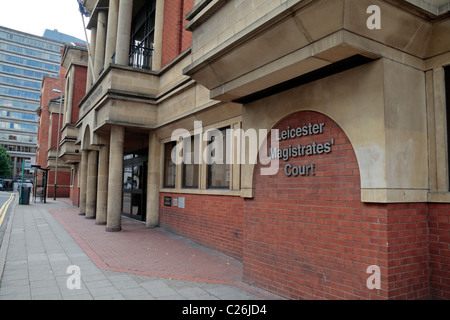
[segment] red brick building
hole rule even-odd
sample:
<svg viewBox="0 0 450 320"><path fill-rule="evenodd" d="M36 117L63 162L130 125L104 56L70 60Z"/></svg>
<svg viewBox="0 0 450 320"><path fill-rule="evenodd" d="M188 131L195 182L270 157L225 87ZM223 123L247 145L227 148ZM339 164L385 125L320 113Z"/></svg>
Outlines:
<svg viewBox="0 0 450 320"><path fill-rule="evenodd" d="M55 172L57 141L58 121L63 122L59 115L60 100L64 94L64 75L66 71L63 67L60 67L59 78L49 77L44 77L42 83L40 106L37 111L39 116L38 133L37 138L38 142L36 154L36 165L43 169L49 169L47 175L47 184L46 197L53 197L55 190ZM67 174L60 171L56 184L60 186L56 190L57 196L68 197L68 191ZM38 188L35 192L42 195L42 171L36 171ZM62 93L57 92L53 90L61 91Z"/></svg>
<svg viewBox="0 0 450 320"><path fill-rule="evenodd" d="M61 128L60 147L61 151L59 157L69 169L69 179L68 184L70 187L69 192L69 196L74 205L79 205L79 169L80 153L78 148L75 144L77 140L77 133L76 124L79 119L79 110L78 105L81 100L86 94L86 88L87 70L88 54L87 47L78 45L66 44L62 56L62 65L67 71L65 75L65 90L67 93L67 100L64 105L64 118Z"/></svg>
<svg viewBox="0 0 450 320"><path fill-rule="evenodd" d="M86 95L78 102L77 138L75 144L79 151L79 162L74 158L72 167L78 178L80 214L105 226L108 232L122 231L122 215L144 221L147 227L163 227L242 261L245 281L291 299L450 299L450 215L449 134L447 130L450 111L450 39L446 36L450 21L446 5L428 1L377 1L375 8L370 0L246 1L152 1L110 0L109 4L86 0L85 4L92 14L89 23L95 52L88 66ZM382 28L377 28L377 11L382 13ZM273 163L277 171L266 173ZM373 17L367 13L370 8L375 9Z"/></svg>
<svg viewBox="0 0 450 320"><path fill-rule="evenodd" d="M187 14L193 7L193 0L189 0L185 1L181 0L174 0L169 2L164 2L164 17L163 32L162 55L162 66L166 65L191 46L192 38L192 34L184 28L188 21L185 18Z"/></svg>
<svg viewBox="0 0 450 320"><path fill-rule="evenodd" d="M76 170L70 166L72 162L67 154L72 154L76 159L77 155L73 146L71 151L66 148L71 142L72 146L76 139L75 124L78 119L78 111L77 104L85 94L86 86L86 66L79 62L74 62L73 53L69 53L71 49L83 53L87 48L67 44L61 50L62 59L58 78L48 77L43 78L41 97L41 106L38 110L39 119L38 140L38 145L36 159L36 165L43 169L48 169L47 178L47 188L46 193L47 197L54 197L56 192L56 197L70 197L77 205L78 194L77 177ZM56 157L58 151L58 165L56 168ZM37 170L38 175L43 173ZM55 185L55 174L56 176L56 188ZM59 138L58 142L58 127L59 131Z"/></svg>
<svg viewBox="0 0 450 320"><path fill-rule="evenodd" d="M49 142L50 114L48 107L51 101L59 98L60 94L53 91L53 89L62 90L64 89L64 83L62 78L44 77L42 84L41 98L41 102L40 107L38 110L39 119L38 142L37 152L36 159L36 164L43 168L47 168L47 161Z"/></svg>

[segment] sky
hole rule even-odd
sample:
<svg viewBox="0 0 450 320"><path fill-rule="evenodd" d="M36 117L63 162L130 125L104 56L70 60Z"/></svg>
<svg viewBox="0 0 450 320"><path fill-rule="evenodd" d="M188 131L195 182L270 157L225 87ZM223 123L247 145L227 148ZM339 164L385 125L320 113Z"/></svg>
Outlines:
<svg viewBox="0 0 450 320"><path fill-rule="evenodd" d="M76 37L84 41L86 41L81 15L78 9L78 4L77 0L20 0L16 1L4 0L0 0L0 26L32 34L39 36L43 36L45 29L55 30L56 28L59 32ZM84 17L87 26L89 18Z"/></svg>

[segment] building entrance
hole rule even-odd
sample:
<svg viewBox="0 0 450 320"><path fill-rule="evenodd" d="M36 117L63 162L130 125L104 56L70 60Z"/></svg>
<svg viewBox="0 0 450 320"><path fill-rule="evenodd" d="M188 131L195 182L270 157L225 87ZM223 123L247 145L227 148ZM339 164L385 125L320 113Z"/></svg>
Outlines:
<svg viewBox="0 0 450 320"><path fill-rule="evenodd" d="M129 154L124 155L123 196L123 215L142 221L146 221L146 199L148 160L148 154L147 150L142 152Z"/></svg>

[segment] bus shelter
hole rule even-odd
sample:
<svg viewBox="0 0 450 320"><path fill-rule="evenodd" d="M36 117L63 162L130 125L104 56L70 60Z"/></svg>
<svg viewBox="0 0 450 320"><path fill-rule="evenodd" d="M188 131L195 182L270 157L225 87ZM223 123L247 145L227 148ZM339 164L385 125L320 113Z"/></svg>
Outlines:
<svg viewBox="0 0 450 320"><path fill-rule="evenodd" d="M34 173L33 194L34 202L35 204L37 199L39 199L41 203L42 202L46 203L47 189L48 173L49 169L45 169L40 167L40 166L35 165L31 166L35 169Z"/></svg>

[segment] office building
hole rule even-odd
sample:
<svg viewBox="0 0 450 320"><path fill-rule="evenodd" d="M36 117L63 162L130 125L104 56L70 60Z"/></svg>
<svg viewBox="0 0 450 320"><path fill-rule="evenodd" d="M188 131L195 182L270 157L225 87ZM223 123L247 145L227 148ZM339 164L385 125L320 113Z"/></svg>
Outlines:
<svg viewBox="0 0 450 320"><path fill-rule="evenodd" d="M7 150L13 161L13 176L8 178L14 180L22 176L22 164L25 159L29 159L34 164L37 145L38 117L36 111L40 105L41 85L44 77L58 77L60 69L62 42L17 31L0 26L0 142ZM24 178L32 178L29 166L26 167ZM56 37L57 30L51 34Z"/></svg>

